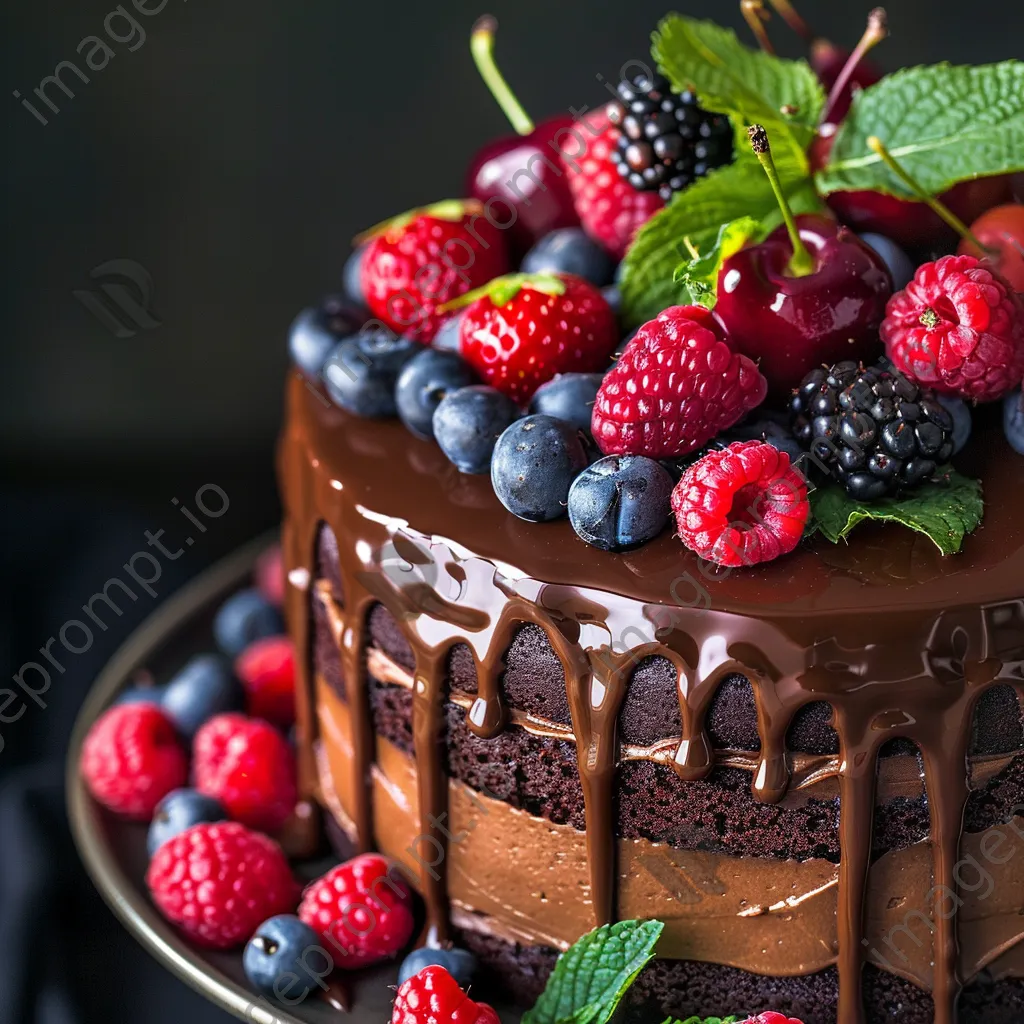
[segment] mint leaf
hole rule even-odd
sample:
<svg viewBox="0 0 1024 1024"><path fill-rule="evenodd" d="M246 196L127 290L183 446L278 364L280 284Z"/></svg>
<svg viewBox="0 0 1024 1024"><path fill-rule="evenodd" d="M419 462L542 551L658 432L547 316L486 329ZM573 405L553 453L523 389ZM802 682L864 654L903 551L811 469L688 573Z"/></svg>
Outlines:
<svg viewBox="0 0 1024 1024"><path fill-rule="evenodd" d="M809 494L813 518L808 532L820 532L833 543L845 538L861 521L872 520L898 523L928 536L944 555L953 554L960 549L964 536L977 528L983 517L982 487L980 481L968 478L950 469L942 482L927 483L907 497L884 499L869 503L861 503L849 497L841 486L833 485L817 489Z"/></svg>
<svg viewBox="0 0 1024 1024"><path fill-rule="evenodd" d="M716 240L711 248L678 267L674 275L674 281L684 284L689 290L694 301L712 310L717 300L718 275L723 262L742 249L751 238L760 234L761 224L752 217L744 216L721 226Z"/></svg>
<svg viewBox="0 0 1024 1024"><path fill-rule="evenodd" d="M943 64L905 69L889 75L857 95L837 134L828 165L815 177L823 194L839 190L878 190L908 199L914 196L866 144L867 137L876 135L905 170L929 192L936 195L965 179L1024 170L1024 61L1010 61L973 67Z"/></svg>
<svg viewBox="0 0 1024 1024"><path fill-rule="evenodd" d="M752 122L765 125L777 160L788 161L807 172L806 151L814 135L825 98L819 80L806 62L787 60L744 46L731 30L708 21L701 21L673 14L664 19L653 36L652 55L677 92L692 87L705 109L729 115L736 131L736 152L740 158L750 155L744 127Z"/></svg>
<svg viewBox="0 0 1024 1024"><path fill-rule="evenodd" d="M560 956L543 992L534 1007L522 1017L523 1024L607 1024L622 997L650 958L663 928L662 922L627 920L595 929L580 939Z"/></svg>
<svg viewBox="0 0 1024 1024"><path fill-rule="evenodd" d="M637 326L655 317L664 309L674 305L689 304L696 298L685 283L673 279L679 264L690 259L684 237L702 254L713 250L722 226L747 216L755 218L760 224L756 237L761 239L781 222L781 215L767 178L753 156L750 161L740 161L716 170L673 197L672 202L649 220L638 233L625 259L621 284L623 318L631 326ZM796 214L818 211L822 205L809 177L791 169L787 176L780 170L783 187Z"/></svg>

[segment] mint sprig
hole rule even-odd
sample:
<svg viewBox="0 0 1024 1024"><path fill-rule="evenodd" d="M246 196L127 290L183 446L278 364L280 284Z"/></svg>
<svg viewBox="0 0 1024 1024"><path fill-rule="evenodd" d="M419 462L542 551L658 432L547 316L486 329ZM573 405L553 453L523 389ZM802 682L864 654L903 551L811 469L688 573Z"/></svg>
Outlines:
<svg viewBox="0 0 1024 1024"><path fill-rule="evenodd" d="M760 223L752 217L745 216L721 225L715 242L709 250L702 253L693 248L697 254L677 268L674 275L674 281L683 284L689 291L694 302L713 309L717 299L718 276L723 263L742 248L752 238L758 235L761 229ZM684 245L690 240L685 238Z"/></svg>
<svg viewBox="0 0 1024 1024"><path fill-rule="evenodd" d="M942 64L904 69L889 75L858 94L838 131L827 166L815 176L818 187L824 194L842 190L877 190L904 198L915 197L867 145L869 136L878 136L895 159L927 191L935 195L966 179L1024 170L1024 62L1011 60L973 67Z"/></svg>
<svg viewBox="0 0 1024 1024"><path fill-rule="evenodd" d="M982 520L984 507L981 482L968 478L950 469L940 481L925 484L906 497L884 499L869 503L863 503L849 497L843 488L834 484L814 490L809 496L812 512L808 533L819 532L834 544L844 540L859 523L870 520L897 523L926 535L945 556L959 551L965 535L975 530Z"/></svg>
<svg viewBox="0 0 1024 1024"><path fill-rule="evenodd" d="M523 1016L521 1024L607 1024L622 998L641 970L652 957L654 947L663 929L662 922L628 920L597 928L584 936L560 956L543 992L534 1007Z"/></svg>

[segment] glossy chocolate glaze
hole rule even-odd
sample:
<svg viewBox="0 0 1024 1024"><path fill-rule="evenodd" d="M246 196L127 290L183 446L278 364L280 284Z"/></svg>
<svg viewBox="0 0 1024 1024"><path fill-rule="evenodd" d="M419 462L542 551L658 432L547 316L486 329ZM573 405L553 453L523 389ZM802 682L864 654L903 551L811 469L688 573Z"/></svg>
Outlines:
<svg viewBox="0 0 1024 1024"><path fill-rule="evenodd" d="M397 421L358 420L330 405L322 394L297 377L288 384L288 413L278 456L284 501L289 623L300 649L300 783L305 796L317 793L310 623L317 532L325 522L339 539L343 670L352 718L354 824L360 849L372 845L371 770L373 739L365 676L366 616L381 601L398 621L414 654L414 736L421 833L444 850L447 791L439 754L447 654L456 643L470 647L480 687L468 719L478 736L495 736L509 719L499 690L504 653L515 627L527 621L544 629L564 669L587 819L586 840L594 925L611 919L615 907L616 860L611 808L618 747L615 722L632 670L642 658L658 654L676 665L683 730L672 760L682 779L703 779L716 762L703 720L718 685L734 672L746 676L754 687L761 747L751 785L758 800L782 800L792 779L784 737L796 711L812 701L829 701L840 742L838 775L841 799L836 961L840 978L839 1021L861 1024L862 939L878 752L885 742L902 736L921 750L932 821L933 884L957 892L955 873L969 784L966 755L974 705L982 693L998 683L1024 690L1024 521L1015 506L1024 482L1024 466L995 431L976 437L971 446L986 490L986 521L958 555L943 559L927 539L898 528L863 527L846 548L813 541L777 563L729 572L704 563L666 532L654 543L622 556L584 546L565 521L539 525L518 521L500 506L487 479L460 475L433 444L412 438ZM956 915L933 914L935 1024L953 1024L960 987ZM438 939L447 936L449 908L443 868L423 879L429 922Z"/></svg>

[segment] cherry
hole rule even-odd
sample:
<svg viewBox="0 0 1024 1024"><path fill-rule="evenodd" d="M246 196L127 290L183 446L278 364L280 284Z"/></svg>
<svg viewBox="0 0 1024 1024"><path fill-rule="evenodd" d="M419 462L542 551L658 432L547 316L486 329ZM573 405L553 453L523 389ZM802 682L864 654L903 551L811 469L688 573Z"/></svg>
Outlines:
<svg viewBox="0 0 1024 1024"><path fill-rule="evenodd" d="M718 281L718 298L714 313L724 327L730 347L757 360L769 384L769 395L783 399L812 367L851 358L870 360L880 348L878 332L892 288L891 277L880 257L851 231L822 214L794 217L780 187L763 126L755 125L749 129L752 146L771 183L782 211L784 224L761 243L744 249L723 262Z"/></svg>
<svg viewBox="0 0 1024 1024"><path fill-rule="evenodd" d="M962 239L957 251L961 254L966 253L977 256L988 256L998 271L1017 292L1024 292L1024 205L1011 203L994 207L983 214L971 224L970 231L985 248L981 250L968 238Z"/></svg>
<svg viewBox="0 0 1024 1024"><path fill-rule="evenodd" d="M492 199L501 200L493 205L493 216L500 225L511 219L510 207L516 211L516 219L507 229L506 234L513 257L518 258L552 230L579 225L561 156L561 140L570 130L578 132L573 119L566 115L550 118L536 127L505 81L494 60L493 50L497 21L486 15L473 27L471 49L481 75L518 134L485 145L473 158L467 174L467 194L485 203Z"/></svg>

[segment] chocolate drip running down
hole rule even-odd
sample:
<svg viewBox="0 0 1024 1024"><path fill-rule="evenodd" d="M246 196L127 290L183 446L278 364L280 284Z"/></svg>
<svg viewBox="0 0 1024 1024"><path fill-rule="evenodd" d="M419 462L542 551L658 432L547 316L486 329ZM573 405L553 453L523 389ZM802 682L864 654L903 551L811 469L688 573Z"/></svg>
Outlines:
<svg viewBox="0 0 1024 1024"><path fill-rule="evenodd" d="M278 457L286 515L284 527L288 621L300 651L300 784L304 797L318 794L311 624L319 531L324 525L337 540L339 577L334 581L343 681L352 718L353 822L358 849L373 848L372 778L374 739L366 670L367 614L379 602L393 615L413 654L413 734L421 835L437 850L445 849L448 782L443 770L443 713L449 655L462 644L471 651L479 687L468 713L468 728L482 739L500 735L511 718L501 693L502 662L516 628L530 622L544 631L563 669L584 803L593 924L615 919L614 779L620 752L616 724L634 667L651 655L668 659L677 671L682 736L671 763L684 781L706 778L718 760L704 721L718 687L736 673L752 681L760 745L751 791L760 802L780 802L791 785L793 761L785 737L800 708L827 700L839 739L840 851L836 962L839 974L839 1022L862 1024L863 919L879 750L892 739L907 739L920 749L930 813L934 892L953 894L969 781L967 757L974 704L997 684L1024 692L1024 533L1013 506L1024 475L999 441L979 446L988 501L986 525L955 558L941 559L925 539L901 530L866 530L848 549L809 545L778 563L726 574L702 564L667 534L637 552L617 556L585 547L564 522L538 526L517 521L498 504L487 479L460 476L432 444L411 438L396 422L358 420L327 404L298 378L289 384L289 409ZM936 1024L954 1024L960 988L956 915L935 910L933 994ZM450 934L444 858L433 858L440 866L422 875L429 925L437 940Z"/></svg>

